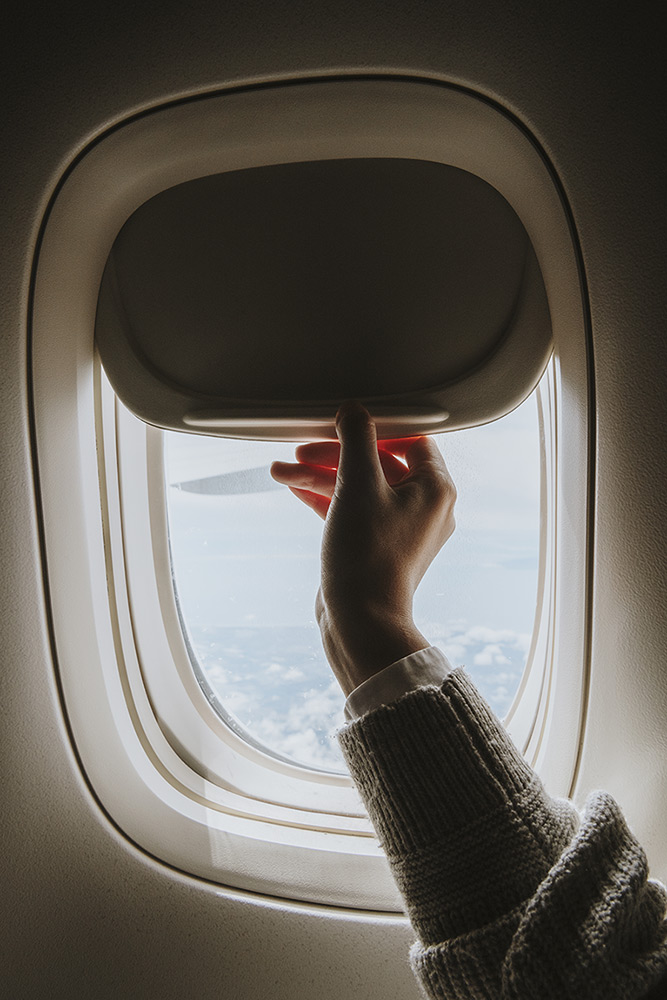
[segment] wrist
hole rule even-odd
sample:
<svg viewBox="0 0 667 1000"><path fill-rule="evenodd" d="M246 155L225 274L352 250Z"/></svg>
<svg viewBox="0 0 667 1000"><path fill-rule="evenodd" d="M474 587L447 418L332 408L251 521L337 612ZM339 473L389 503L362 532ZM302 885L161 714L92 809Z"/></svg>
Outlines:
<svg viewBox="0 0 667 1000"><path fill-rule="evenodd" d="M428 641L415 626L411 614L405 615L376 614L360 608L354 615L347 613L344 618L338 618L323 609L319 621L325 652L332 668L346 696L363 682L389 665L430 645Z"/></svg>

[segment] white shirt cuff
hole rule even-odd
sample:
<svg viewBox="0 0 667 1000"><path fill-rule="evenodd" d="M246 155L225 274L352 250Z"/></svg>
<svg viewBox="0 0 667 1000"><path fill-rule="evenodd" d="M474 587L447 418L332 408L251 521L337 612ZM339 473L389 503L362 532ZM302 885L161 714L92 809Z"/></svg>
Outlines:
<svg viewBox="0 0 667 1000"><path fill-rule="evenodd" d="M423 686L432 685L440 686L453 668L441 650L433 645L409 655L393 663L366 680L351 692L345 704L345 721L351 721L382 705L390 704L409 692Z"/></svg>

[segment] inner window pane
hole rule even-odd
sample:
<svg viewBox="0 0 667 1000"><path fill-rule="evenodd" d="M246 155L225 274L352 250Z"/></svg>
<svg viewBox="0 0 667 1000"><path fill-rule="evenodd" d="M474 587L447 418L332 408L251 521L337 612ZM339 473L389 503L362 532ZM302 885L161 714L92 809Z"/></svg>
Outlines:
<svg viewBox="0 0 667 1000"><path fill-rule="evenodd" d="M290 444L234 440L165 432L167 499L173 576L180 612L201 684L215 708L269 752L309 766L337 771L344 770L333 732L342 724L344 698L325 660L314 615L314 601L319 581L319 553L323 522L269 475L268 468L273 459L293 461L294 447ZM424 577L415 599L415 619L419 629L457 665L463 663L498 716L506 714L520 681L531 639L536 604L540 509L539 484L539 433L535 394L507 417L483 427L443 434L437 438L458 489L457 529Z"/></svg>

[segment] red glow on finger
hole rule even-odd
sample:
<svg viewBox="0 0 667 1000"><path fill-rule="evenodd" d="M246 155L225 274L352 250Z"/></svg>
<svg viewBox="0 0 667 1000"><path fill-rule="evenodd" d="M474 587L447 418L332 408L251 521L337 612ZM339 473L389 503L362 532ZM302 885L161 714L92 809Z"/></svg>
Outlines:
<svg viewBox="0 0 667 1000"><path fill-rule="evenodd" d="M382 451L388 452L396 457L404 457L406 453L412 445L422 439L422 435L418 436L395 439L383 439L378 441L378 449Z"/></svg>
<svg viewBox="0 0 667 1000"><path fill-rule="evenodd" d="M318 494L302 489L294 487L289 487L290 491L307 506L313 510L323 519L325 519L330 505L330 500Z"/></svg>
<svg viewBox="0 0 667 1000"><path fill-rule="evenodd" d="M326 441L312 442L298 445L295 452L295 456L298 461L307 464L311 464L333 469L337 468L340 452L340 446L338 442Z"/></svg>

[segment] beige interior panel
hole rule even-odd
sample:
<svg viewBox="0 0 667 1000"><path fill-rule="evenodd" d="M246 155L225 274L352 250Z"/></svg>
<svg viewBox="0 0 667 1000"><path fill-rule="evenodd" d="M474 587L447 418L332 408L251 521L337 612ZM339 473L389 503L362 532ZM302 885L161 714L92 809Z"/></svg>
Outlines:
<svg viewBox="0 0 667 1000"><path fill-rule="evenodd" d="M336 4L323 0L222 4L216 0L178 7L119 0L114 4L14 6L2 39L4 78L0 215L1 292L0 399L3 474L0 478L0 649L2 858L2 990L15 998L183 1000L357 1000L415 1000L419 994L406 960L411 931L396 917L284 901L225 887L168 866L131 842L100 805L75 745L63 694L52 617L54 597L45 562L39 470L34 449L32 363L33 280L49 215L83 153L121 133L168 105L177 116L192 101L244 95L255 85L276 89L287 81L411 80L435 91L471 93L521 130L553 179L577 249L578 275L588 314L581 339L558 267L548 267L555 237L549 220L542 236L528 209L538 196L521 178L516 162L493 153L484 179L500 192L503 174L517 179L509 200L531 239L547 293L554 339L567 356L561 404L570 421L589 429L588 446L565 449L571 476L581 480L581 491L565 495L563 529L584 530L587 580L573 579L565 563L560 660L570 661L575 606L589 624L583 667L590 674L584 713L554 746L549 763L571 775L572 731L586 730L578 754L577 802L596 786L612 792L647 851L653 875L667 879L667 624L667 495L663 465L667 453L665 287L662 10L656 5L635 18L617 4L601 12L595 5L472 0ZM149 146L158 157L174 137L174 122L146 139L145 154L129 164L120 156L98 173L82 210L101 243L69 241L60 255L60 271L86 271L72 313L84 315L89 338L70 342L88 379L97 292L113 242L130 215L156 194L196 176L171 165L157 181L147 168ZM51 419L64 443L78 431L64 417L79 386L59 381L60 331L50 327ZM405 141L386 147L367 129L355 155L432 158ZM125 165L132 179L109 222L95 208L122 188ZM289 97L279 109L284 124L297 133L303 113ZM234 131L228 117L207 126L211 142ZM324 159L341 156L318 132ZM224 170L211 153L201 175ZM403 106L396 102L391 117L405 125ZM330 120L334 131L344 128L349 115ZM306 162L311 153L295 146L294 158ZM85 684L88 664L79 662Z"/></svg>

